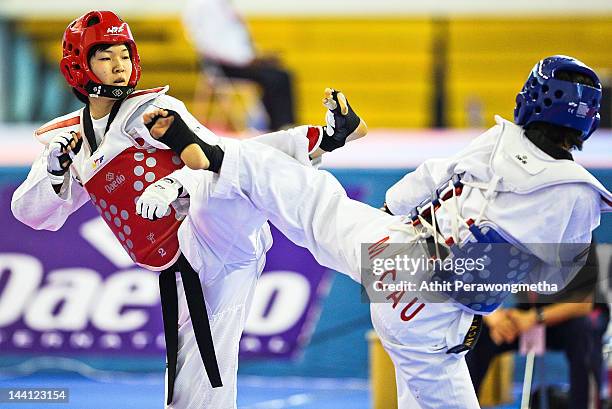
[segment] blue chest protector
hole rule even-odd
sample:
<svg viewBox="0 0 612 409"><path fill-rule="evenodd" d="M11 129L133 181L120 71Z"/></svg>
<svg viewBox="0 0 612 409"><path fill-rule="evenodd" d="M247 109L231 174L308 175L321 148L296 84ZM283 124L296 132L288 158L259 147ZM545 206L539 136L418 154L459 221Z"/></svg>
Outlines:
<svg viewBox="0 0 612 409"><path fill-rule="evenodd" d="M440 291L472 313L486 314L495 310L510 293L511 286L525 280L529 272L539 267L541 261L536 257L521 250L509 242L491 226L479 227L473 224L468 228L472 234L472 239L458 245L453 243L450 247L450 253L441 265L436 265L431 281L442 283L447 282L447 291ZM470 260L470 269L467 268L466 260ZM453 268L441 268L447 266Z"/></svg>

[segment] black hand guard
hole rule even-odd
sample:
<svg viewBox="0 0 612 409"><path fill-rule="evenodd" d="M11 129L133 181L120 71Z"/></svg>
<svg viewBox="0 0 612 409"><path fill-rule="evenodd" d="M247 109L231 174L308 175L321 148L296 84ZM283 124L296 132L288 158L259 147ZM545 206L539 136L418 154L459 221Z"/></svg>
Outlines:
<svg viewBox="0 0 612 409"><path fill-rule="evenodd" d="M174 119L172 123L163 136L157 140L166 145L180 156L180 155L187 146L194 143L198 144L210 162L210 166L208 170L219 173L224 154L223 150L219 146L208 144L200 139L187 125L178 113L172 110L166 110ZM157 114L149 123L145 125L150 131L158 119L163 117Z"/></svg>
<svg viewBox="0 0 612 409"><path fill-rule="evenodd" d="M333 98L336 102L336 108L330 111L334 114L335 127L333 136L328 134L326 127L323 127L325 134L320 144L320 148L328 152L330 152L345 145L347 139L357 128L361 121L358 115L355 113L347 100L348 113L345 115L342 114L340 104L337 97L339 91L333 89L332 94Z"/></svg>

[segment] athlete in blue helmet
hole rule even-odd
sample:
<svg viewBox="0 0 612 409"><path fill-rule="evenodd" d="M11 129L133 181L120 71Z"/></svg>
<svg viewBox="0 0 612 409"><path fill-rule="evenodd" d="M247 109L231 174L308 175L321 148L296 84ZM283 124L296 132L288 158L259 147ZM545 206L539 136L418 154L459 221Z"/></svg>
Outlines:
<svg viewBox="0 0 612 409"><path fill-rule="evenodd" d="M529 283L546 292L561 289L580 268L588 250L592 232L600 223L600 213L612 211L612 195L588 172L572 160L571 149L578 148L597 126L601 89L596 73L577 60L561 56L544 59L536 66L518 99L516 124L496 116L496 124L451 158L428 160L387 191L386 206L396 217L348 198L341 185L329 174L303 165L276 150L253 141L227 140L218 177L222 198L232 201L246 200L261 213L261 220L269 220L292 241L311 250L319 263L346 274L363 285L371 301L372 323L395 366L399 409L473 409L479 406L463 355L476 342L481 317L495 310L509 293L506 287L490 289L490 284L515 285ZM143 217L163 214L176 195L169 197L163 188L153 184L140 196ZM197 211L207 194L196 187L210 177L209 172L187 170L192 178L186 188L190 195L192 220L206 220ZM416 290L403 286L407 276L419 286ZM160 125L158 134L166 132Z"/></svg>
<svg viewBox="0 0 612 409"><path fill-rule="evenodd" d="M570 262L576 257L585 256L592 230L598 226L601 212L611 210L610 194L588 171L573 161L571 150L582 148L583 142L596 130L600 118L601 84L596 73L582 62L568 56L552 56L537 62L517 98L513 123L496 116L496 125L477 138L466 148L450 158L428 160L389 189L386 195L386 207L392 214L411 214L419 232L430 235L452 251L453 243L470 240L513 243L524 252L518 261L509 257L505 269L486 268L462 280L471 283L504 282L555 283L559 290L566 285L582 264ZM459 309L446 304L426 304L410 322L402 319L400 306L379 304L372 307L373 320L392 328L393 335L381 339L397 368L399 406L409 408L478 408L463 357L466 348L453 349L452 343L463 338L465 346L473 346L474 333L469 330L480 326L479 319L499 306L505 293L475 291L448 293L458 303ZM435 188L458 178L462 186L460 196L441 202ZM468 220L486 232L483 237L462 233L461 220ZM438 208L433 219L425 214L433 204ZM564 260L567 268L558 267ZM444 346L442 353L435 350Z"/></svg>

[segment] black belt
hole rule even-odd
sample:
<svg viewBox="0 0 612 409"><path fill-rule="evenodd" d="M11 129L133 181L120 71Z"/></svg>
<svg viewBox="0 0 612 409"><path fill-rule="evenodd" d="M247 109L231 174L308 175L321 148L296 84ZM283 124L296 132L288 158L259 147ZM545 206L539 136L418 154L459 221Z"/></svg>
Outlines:
<svg viewBox="0 0 612 409"><path fill-rule="evenodd" d="M446 353L448 354L455 353L460 353L466 351L472 350L477 342L481 332L483 319L482 315L475 314L472 322L468 331L461 344L448 349Z"/></svg>
<svg viewBox="0 0 612 409"><path fill-rule="evenodd" d="M195 336L202 360L212 386L214 388L223 386L217 361L201 284L198 274L191 266L182 253L178 260L170 267L162 271L159 276L159 283L166 345L167 359L168 381L167 404L171 404L173 397L173 393L176 374L178 343L178 301L175 272L180 272Z"/></svg>

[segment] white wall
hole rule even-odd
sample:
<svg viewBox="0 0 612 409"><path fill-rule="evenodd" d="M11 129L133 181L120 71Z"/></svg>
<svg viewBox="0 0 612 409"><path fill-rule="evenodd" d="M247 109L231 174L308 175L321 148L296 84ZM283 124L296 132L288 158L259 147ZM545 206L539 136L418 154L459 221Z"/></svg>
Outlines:
<svg viewBox="0 0 612 409"><path fill-rule="evenodd" d="M529 15L533 13L540 15L579 14L589 14L593 15L612 14L612 0L550 0L546 1L522 0L501 1L495 0L321 0L233 0L238 8L248 15L368 15L397 16L397 14L442 15L508 14ZM92 9L102 8L113 10L124 16L130 16L148 14L179 13L187 0L107 0L103 2L99 0L0 0L0 15L26 16L76 16Z"/></svg>
<svg viewBox="0 0 612 409"><path fill-rule="evenodd" d="M454 130L396 130L374 129L366 137L350 143L350 149L343 149L327 154L323 163L326 168L409 168L418 166L424 158L449 157L465 146L482 131L476 129ZM33 136L35 129L43 124L4 124L0 123L0 166L29 166L44 148ZM575 152L575 160L588 168L612 168L612 160L609 154L612 150L612 130L598 130L586 143L583 152Z"/></svg>

